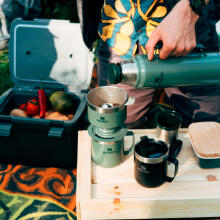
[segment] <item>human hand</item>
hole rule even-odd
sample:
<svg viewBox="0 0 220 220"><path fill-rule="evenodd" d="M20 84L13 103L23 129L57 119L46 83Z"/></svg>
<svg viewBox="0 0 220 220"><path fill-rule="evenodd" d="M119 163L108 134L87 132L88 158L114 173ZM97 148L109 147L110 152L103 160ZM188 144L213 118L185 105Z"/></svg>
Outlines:
<svg viewBox="0 0 220 220"><path fill-rule="evenodd" d="M189 0L180 0L175 6L172 10L163 20L159 25L152 33L145 47L147 51L149 60L152 60L154 56L154 49L158 42L162 41L163 45L160 51L159 56L160 59L165 59L169 56L184 56L191 52L195 48L196 44L195 24L199 17L191 8L190 5Z"/></svg>

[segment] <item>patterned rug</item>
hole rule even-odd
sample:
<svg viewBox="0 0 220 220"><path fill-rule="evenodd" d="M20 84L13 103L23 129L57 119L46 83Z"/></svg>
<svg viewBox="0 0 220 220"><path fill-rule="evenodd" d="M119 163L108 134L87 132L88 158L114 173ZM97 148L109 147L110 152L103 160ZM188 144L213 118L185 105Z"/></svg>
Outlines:
<svg viewBox="0 0 220 220"><path fill-rule="evenodd" d="M0 220L40 220L49 219L69 220L76 219L76 170L69 170L54 168L39 168L17 165L9 165L1 164L0 171Z"/></svg>

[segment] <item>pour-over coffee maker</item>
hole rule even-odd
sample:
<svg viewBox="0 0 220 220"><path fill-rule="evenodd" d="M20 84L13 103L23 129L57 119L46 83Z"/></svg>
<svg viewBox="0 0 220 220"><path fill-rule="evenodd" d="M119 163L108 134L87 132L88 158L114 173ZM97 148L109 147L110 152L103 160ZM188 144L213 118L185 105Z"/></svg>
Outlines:
<svg viewBox="0 0 220 220"><path fill-rule="evenodd" d="M103 167L112 167L116 166L120 164L133 152L134 144L134 135L132 131L128 131L124 124L126 119L127 109L127 104L131 104L135 101L133 98L128 96L126 92L122 89L114 86L103 86L94 89L89 92L87 96L88 115L88 119L91 124L88 129L88 132L92 139L92 158L95 163ZM130 149L126 150L124 146L124 136L132 136L132 143Z"/></svg>

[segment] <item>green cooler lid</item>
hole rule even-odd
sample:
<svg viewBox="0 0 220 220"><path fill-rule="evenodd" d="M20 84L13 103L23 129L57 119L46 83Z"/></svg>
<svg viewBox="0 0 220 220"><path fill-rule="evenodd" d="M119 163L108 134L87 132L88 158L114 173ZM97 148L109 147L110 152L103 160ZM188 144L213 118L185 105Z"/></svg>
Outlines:
<svg viewBox="0 0 220 220"><path fill-rule="evenodd" d="M40 81L42 81L44 87L59 88L65 88L71 91L79 91L87 89L90 84L92 73L93 61L91 53L84 44L81 33L80 24L78 23L71 23L66 20L55 20L37 19L30 21L23 20L19 18L14 20L11 26L9 52L11 77L16 86L39 87L40 85Z"/></svg>

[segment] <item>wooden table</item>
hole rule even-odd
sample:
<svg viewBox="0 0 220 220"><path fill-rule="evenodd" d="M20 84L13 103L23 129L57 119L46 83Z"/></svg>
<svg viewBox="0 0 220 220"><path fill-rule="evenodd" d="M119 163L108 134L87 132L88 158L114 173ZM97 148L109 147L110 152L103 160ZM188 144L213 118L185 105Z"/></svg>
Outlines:
<svg viewBox="0 0 220 220"><path fill-rule="evenodd" d="M220 216L220 168L210 169L203 169L199 167L190 143L186 129L180 129L179 137L183 142L183 147L178 157L180 165L178 174L172 183L166 183L159 187L155 188L146 188L139 185L135 180L133 174L133 155L121 165L114 168L102 168L94 164L91 160L91 139L87 131L80 131L78 139L78 156L77 179L77 211L78 219L86 220L93 219L138 219L161 218L177 218L200 217L215 217ZM134 130L136 142L140 140L140 136L147 135L150 137L155 137L155 129L151 130ZM173 167L169 168L172 172Z"/></svg>

